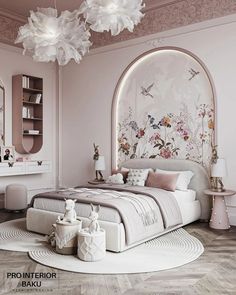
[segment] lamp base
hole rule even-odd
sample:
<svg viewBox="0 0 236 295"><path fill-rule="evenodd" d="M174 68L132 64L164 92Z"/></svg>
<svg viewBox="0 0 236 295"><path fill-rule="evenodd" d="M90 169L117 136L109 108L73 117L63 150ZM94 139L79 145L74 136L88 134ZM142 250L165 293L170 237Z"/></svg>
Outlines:
<svg viewBox="0 0 236 295"><path fill-rule="evenodd" d="M212 177L211 180L211 190L217 192L223 192L225 191L223 183L220 177Z"/></svg>
<svg viewBox="0 0 236 295"><path fill-rule="evenodd" d="M227 191L223 188L211 188L212 191L217 192L222 192Z"/></svg>

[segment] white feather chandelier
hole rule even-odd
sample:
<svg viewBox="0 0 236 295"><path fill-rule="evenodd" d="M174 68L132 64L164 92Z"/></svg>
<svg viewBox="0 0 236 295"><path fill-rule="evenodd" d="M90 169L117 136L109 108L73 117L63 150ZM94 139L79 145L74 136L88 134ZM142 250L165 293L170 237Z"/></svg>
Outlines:
<svg viewBox="0 0 236 295"><path fill-rule="evenodd" d="M111 35L117 35L126 28L131 32L133 32L134 26L138 24L144 15L140 10L146 6L142 2L142 0L86 0L81 4L80 9L88 23L92 25L90 27L93 31L100 32L107 31L111 31Z"/></svg>
<svg viewBox="0 0 236 295"><path fill-rule="evenodd" d="M89 30L86 28L85 23L80 21L78 17L78 11L71 12L67 11L63 11L59 17L57 17L57 10L53 8L38 8L36 12L30 11L30 16L28 19L28 23L19 29L18 36L15 42L18 43L23 42L24 52L28 50L33 53L33 59L37 61L46 62L58 60L59 65L66 65L72 57L78 64L82 57L88 50L91 44L89 40L90 34Z"/></svg>
<svg viewBox="0 0 236 295"><path fill-rule="evenodd" d="M37 8L36 12L30 11L30 16L28 19L28 23L20 27L15 43L22 43L24 48L24 54L27 50L33 54L33 60L42 62L57 61L59 65L66 65L72 58L79 64L83 55L88 52L89 48L92 44L89 40L91 35L89 29L99 32L110 31L112 35L116 35L126 28L132 32L134 28L140 21L144 15L140 11L144 6L141 0L85 0L81 5L79 9L72 12L64 11L58 17L57 9L51 8ZM85 17L85 22L80 20L80 16Z"/></svg>

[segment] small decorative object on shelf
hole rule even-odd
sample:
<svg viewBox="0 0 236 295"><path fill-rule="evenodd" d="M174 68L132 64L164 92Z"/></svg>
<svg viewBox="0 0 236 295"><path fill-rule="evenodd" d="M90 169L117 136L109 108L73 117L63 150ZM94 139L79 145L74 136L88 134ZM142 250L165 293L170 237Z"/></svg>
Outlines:
<svg viewBox="0 0 236 295"><path fill-rule="evenodd" d="M31 94L29 98L29 102L31 102L39 104L41 101L42 94L40 93L36 93L38 94Z"/></svg>
<svg viewBox="0 0 236 295"><path fill-rule="evenodd" d="M13 146L2 146L1 149L1 161L4 162L12 163L15 162L15 147Z"/></svg>
<svg viewBox="0 0 236 295"><path fill-rule="evenodd" d="M40 131L38 130L24 130L24 134L30 134L28 135L32 134L30 135L36 135L40 133Z"/></svg>
<svg viewBox="0 0 236 295"><path fill-rule="evenodd" d="M65 211L63 219L59 215L56 222L53 226L52 230L49 236L47 236L47 240L51 245L56 247L56 252L60 254L66 255L75 254L77 253L77 236L79 229L81 231L82 223L77 217L75 209L74 210L76 200L67 199L65 202Z"/></svg>
<svg viewBox="0 0 236 295"><path fill-rule="evenodd" d="M77 254L79 259L86 261L96 261L100 260L105 257L106 249L106 241L105 230L100 228L100 226L98 222L98 214L100 207L100 206L95 207L91 204L92 211L91 212L89 218L91 220L89 225L88 228L83 229L79 231L78 236L78 250Z"/></svg>
<svg viewBox="0 0 236 295"><path fill-rule="evenodd" d="M94 181L95 182L104 182L104 179L101 171L104 171L105 169L105 158L99 154L99 146L94 144L94 156L93 156L95 168L96 177Z"/></svg>
<svg viewBox="0 0 236 295"><path fill-rule="evenodd" d="M212 189L209 189L204 191L205 194L213 197L213 205L212 212L209 225L211 228L218 229L229 229L230 227L229 220L227 212L227 208L225 202L225 196L233 196L236 192L232 190L225 190L222 192L213 191Z"/></svg>

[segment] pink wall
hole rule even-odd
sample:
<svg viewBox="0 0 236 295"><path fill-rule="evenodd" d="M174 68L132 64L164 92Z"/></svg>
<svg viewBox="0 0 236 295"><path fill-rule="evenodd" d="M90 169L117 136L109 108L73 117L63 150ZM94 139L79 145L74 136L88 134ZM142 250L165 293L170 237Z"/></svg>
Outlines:
<svg viewBox="0 0 236 295"><path fill-rule="evenodd" d="M56 86L56 68L54 64L38 63L34 62L30 56L22 56L22 50L6 45L0 44L0 78L5 88L6 100L5 127L6 125L5 141L5 145L12 145L12 75L20 74L21 73L42 77L44 85L44 125L43 129L44 137L44 142L43 147L39 153L30 155L32 159L51 160L53 165L52 173L40 174L29 176L21 176L1 177L0 186L0 192L4 190L5 186L10 183L21 183L26 185L30 191L30 195L42 190L55 187L56 179L56 134L56 92L55 94Z"/></svg>
<svg viewBox="0 0 236 295"><path fill-rule="evenodd" d="M236 24L232 16L218 19L173 30L139 39L128 41L115 45L94 50L90 55L85 57L79 66L72 62L62 69L62 98L61 139L62 145L60 177L61 184L72 186L85 183L94 177L92 159L94 142L100 145L101 152L105 155L107 167L106 173L109 174L111 162L111 105L115 86L121 74L127 65L137 56L153 47L151 37L160 41L163 46L167 45L181 47L193 52L206 64L213 78L216 88L217 99L218 135L219 155L227 159L229 175L225 180L225 186L236 190L235 178L236 174L235 147L236 143L236 128L232 121L236 107L235 91L236 61L235 57L236 47L236 40L235 36ZM231 223L236 223L236 198L228 199Z"/></svg>

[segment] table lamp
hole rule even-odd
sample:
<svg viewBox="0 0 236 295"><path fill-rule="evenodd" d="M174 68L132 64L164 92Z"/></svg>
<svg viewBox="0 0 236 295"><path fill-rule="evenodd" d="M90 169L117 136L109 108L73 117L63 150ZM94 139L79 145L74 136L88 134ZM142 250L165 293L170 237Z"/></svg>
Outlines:
<svg viewBox="0 0 236 295"><path fill-rule="evenodd" d="M211 169L211 176L213 180L212 185L212 190L214 191L221 192L225 191L224 186L222 181L222 177L225 177L227 174L226 162L225 159L221 158L218 158L216 162L212 164Z"/></svg>
<svg viewBox="0 0 236 295"><path fill-rule="evenodd" d="M103 156L98 156L98 158L99 159L95 160L95 166L96 176L95 181L102 182L104 181L104 179L101 171L104 171L105 169L105 157ZM100 179L99 177L100 175Z"/></svg>

